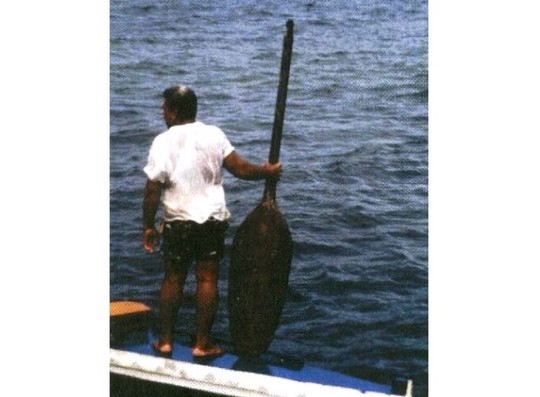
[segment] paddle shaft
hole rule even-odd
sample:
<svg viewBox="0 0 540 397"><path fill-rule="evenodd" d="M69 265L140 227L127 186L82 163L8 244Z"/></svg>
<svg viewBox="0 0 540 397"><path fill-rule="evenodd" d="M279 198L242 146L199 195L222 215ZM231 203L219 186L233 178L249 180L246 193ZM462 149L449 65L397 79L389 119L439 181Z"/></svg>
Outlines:
<svg viewBox="0 0 540 397"><path fill-rule="evenodd" d="M279 161L280 148L283 129L289 76L292 55L293 31L294 24L292 20L288 20L286 24L286 31L284 36L280 74L276 105L269 158L269 163L273 164ZM265 187L264 198L275 200L277 180L273 179L267 179Z"/></svg>

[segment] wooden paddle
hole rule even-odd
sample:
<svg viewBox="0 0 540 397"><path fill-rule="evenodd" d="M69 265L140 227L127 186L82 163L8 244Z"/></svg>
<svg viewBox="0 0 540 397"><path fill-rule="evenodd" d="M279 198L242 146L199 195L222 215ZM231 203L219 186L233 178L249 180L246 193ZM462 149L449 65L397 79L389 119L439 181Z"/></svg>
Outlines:
<svg viewBox="0 0 540 397"><path fill-rule="evenodd" d="M272 340L279 321L287 293L288 280L291 266L293 245L289 228L276 203L276 191L277 181L269 178L266 182L262 202L250 213L239 227L233 239L229 272L229 289L228 293L229 321L232 345L236 353L241 356L254 357L258 356L267 350ZM277 98L269 159L270 163L278 163L283 127L293 41L293 20L287 20L284 40Z"/></svg>

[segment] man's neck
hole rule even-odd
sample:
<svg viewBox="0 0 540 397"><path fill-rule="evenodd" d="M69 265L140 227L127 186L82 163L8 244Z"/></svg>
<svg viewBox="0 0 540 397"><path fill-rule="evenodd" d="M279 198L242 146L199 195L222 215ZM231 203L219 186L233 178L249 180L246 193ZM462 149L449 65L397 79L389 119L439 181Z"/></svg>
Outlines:
<svg viewBox="0 0 540 397"><path fill-rule="evenodd" d="M173 126L182 125L186 124L193 123L197 120L194 119L183 119L179 120L173 120L168 126L169 128Z"/></svg>

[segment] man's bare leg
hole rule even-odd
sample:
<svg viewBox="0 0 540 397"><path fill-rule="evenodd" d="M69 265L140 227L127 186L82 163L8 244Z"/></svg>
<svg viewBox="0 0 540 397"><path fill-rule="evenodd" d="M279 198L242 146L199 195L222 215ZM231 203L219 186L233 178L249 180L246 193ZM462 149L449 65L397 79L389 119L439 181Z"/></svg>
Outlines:
<svg viewBox="0 0 540 397"><path fill-rule="evenodd" d="M219 295L217 285L219 274L219 263L217 259L212 259L197 260L196 272L197 284L196 329L196 340L193 349L193 355L199 357L223 355L223 349L211 341L210 334L217 312Z"/></svg>
<svg viewBox="0 0 540 397"><path fill-rule="evenodd" d="M165 272L160 294L159 314L160 322L160 334L159 341L153 344L154 349L165 354L172 352L173 340L173 331L179 308L180 300L187 274L187 266L181 266L177 267L170 263L165 263Z"/></svg>

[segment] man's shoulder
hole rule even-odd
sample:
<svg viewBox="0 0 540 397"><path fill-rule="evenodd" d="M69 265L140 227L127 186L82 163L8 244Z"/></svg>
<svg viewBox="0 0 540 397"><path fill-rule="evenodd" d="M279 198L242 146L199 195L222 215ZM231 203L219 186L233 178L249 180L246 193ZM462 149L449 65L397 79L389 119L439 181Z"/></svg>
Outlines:
<svg viewBox="0 0 540 397"><path fill-rule="evenodd" d="M216 125L210 124L206 124L202 122L195 122L199 125L197 125L198 131L202 133L201 135L203 135L213 140L226 140L228 139L226 135L222 129Z"/></svg>
<svg viewBox="0 0 540 397"><path fill-rule="evenodd" d="M167 130L157 135L153 140L158 141L167 142L171 139L175 139L180 136L193 136L204 140L209 139L213 140L218 139L222 140L227 139L226 135L222 129L216 125L204 123L200 121L196 121L191 123L173 126Z"/></svg>
<svg viewBox="0 0 540 397"><path fill-rule="evenodd" d="M167 139L167 137L170 133L170 129L163 131L154 136L153 141L154 144L161 142Z"/></svg>
<svg viewBox="0 0 540 397"><path fill-rule="evenodd" d="M208 124L204 122L200 121L195 121L197 122L193 123L194 127L197 128L203 129L216 132L223 133L222 129L216 125L212 124Z"/></svg>

